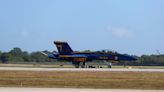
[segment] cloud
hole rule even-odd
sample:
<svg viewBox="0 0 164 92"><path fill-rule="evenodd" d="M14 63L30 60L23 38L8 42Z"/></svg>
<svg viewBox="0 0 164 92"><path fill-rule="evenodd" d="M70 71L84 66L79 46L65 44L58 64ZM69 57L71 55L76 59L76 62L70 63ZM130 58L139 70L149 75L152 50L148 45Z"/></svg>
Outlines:
<svg viewBox="0 0 164 92"><path fill-rule="evenodd" d="M135 37L135 33L132 31L125 28L110 28L110 31L113 36L121 38L134 38Z"/></svg>

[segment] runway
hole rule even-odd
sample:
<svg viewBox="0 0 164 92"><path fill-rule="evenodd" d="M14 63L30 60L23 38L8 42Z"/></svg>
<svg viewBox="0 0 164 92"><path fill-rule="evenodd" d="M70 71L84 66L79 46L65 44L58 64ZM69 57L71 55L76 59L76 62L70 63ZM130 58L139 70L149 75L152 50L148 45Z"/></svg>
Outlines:
<svg viewBox="0 0 164 92"><path fill-rule="evenodd" d="M132 90L128 89L130 90L120 89L81 89L67 88L0 88L0 92L163 92L164 90Z"/></svg>
<svg viewBox="0 0 164 92"><path fill-rule="evenodd" d="M91 72L95 72L97 71L102 72L100 71L105 72L164 72L164 69L115 69L101 68L31 68L17 67L0 67L0 70L13 71L66 71L70 72L68 71L77 72L84 72L86 71Z"/></svg>

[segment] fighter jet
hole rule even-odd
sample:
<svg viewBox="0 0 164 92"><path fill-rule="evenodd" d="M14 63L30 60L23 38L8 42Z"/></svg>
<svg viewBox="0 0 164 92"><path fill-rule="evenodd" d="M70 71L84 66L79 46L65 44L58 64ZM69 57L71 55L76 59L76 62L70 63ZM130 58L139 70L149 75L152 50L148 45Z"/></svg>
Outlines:
<svg viewBox="0 0 164 92"><path fill-rule="evenodd" d="M48 56L49 58L54 59L67 61L72 62L73 65L77 68L82 67L80 68L85 68L86 64L86 62L92 62L96 60L108 62L119 61L133 61L137 59L135 58L127 55L119 54L120 53L110 51L106 52L76 52L72 50L70 46L69 46L67 42L58 41L54 41L55 46L56 45L58 52L59 53L55 53L47 54L43 52L41 53ZM111 67L111 63L107 64Z"/></svg>

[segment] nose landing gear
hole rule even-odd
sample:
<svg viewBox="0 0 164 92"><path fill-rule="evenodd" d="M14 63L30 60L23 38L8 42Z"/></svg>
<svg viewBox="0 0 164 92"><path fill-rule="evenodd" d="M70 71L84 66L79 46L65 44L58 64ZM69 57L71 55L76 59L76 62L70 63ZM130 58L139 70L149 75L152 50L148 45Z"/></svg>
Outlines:
<svg viewBox="0 0 164 92"><path fill-rule="evenodd" d="M108 68L112 68L112 63L110 62L104 61L105 64L107 64Z"/></svg>

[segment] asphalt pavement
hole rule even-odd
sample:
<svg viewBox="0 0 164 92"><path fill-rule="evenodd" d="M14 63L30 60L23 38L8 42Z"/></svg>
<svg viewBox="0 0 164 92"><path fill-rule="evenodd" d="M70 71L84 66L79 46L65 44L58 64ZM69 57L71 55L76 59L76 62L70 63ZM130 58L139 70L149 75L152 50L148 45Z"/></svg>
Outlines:
<svg viewBox="0 0 164 92"><path fill-rule="evenodd" d="M102 72L100 71L105 72L111 72L109 71L116 72L164 72L164 69L116 69L102 68L31 68L17 67L0 67L0 70L13 71L69 71L67 72L71 71L74 72L72 71L81 72L85 71L94 72L99 71Z"/></svg>

